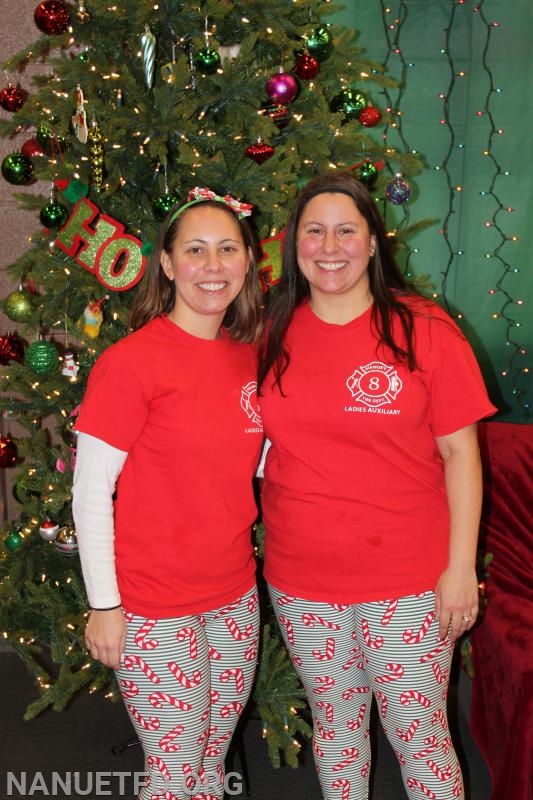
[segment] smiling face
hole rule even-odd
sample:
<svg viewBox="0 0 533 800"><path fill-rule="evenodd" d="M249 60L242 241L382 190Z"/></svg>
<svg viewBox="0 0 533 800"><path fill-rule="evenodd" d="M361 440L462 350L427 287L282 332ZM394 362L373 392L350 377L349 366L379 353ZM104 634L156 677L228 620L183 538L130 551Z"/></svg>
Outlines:
<svg viewBox="0 0 533 800"><path fill-rule="evenodd" d="M369 282L368 264L375 247L374 238L371 234L366 220L359 211L352 198L340 192L326 192L314 196L303 209L296 232L298 266L309 283L312 307L319 316L329 320L338 311L341 322L353 318L366 309L372 301Z"/></svg>
<svg viewBox="0 0 533 800"><path fill-rule="evenodd" d="M171 252L161 251L161 264L167 277L175 282L175 304L168 317L189 333L204 338L215 338L229 306L241 291L253 255L244 243L237 220L233 213L223 208L199 203L184 212L174 239Z"/></svg>

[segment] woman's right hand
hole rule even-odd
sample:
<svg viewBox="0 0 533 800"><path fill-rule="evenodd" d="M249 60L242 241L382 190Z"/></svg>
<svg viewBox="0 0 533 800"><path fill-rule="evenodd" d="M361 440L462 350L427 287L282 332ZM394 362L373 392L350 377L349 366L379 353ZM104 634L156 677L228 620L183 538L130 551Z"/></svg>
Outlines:
<svg viewBox="0 0 533 800"><path fill-rule="evenodd" d="M101 661L104 665L118 670L121 665L121 657L124 653L126 637L126 624L122 608L108 610L91 610L85 633L85 642L93 658Z"/></svg>

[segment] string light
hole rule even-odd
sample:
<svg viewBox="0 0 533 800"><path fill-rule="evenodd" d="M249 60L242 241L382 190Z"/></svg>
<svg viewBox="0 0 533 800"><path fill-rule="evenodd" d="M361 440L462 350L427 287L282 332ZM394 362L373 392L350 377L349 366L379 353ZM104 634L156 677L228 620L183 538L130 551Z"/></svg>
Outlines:
<svg viewBox="0 0 533 800"><path fill-rule="evenodd" d="M407 83L407 71L415 65L411 62L407 62L402 53L400 42L402 33L402 29L407 17L408 7L406 0L400 0L397 11L394 12L394 24L388 23L387 16L393 12L389 5L381 3L382 12L383 28L387 43L387 54L383 63L385 71L392 77L396 79L398 85L395 91L395 98L393 102L391 91L387 86L383 88L388 113L394 115L395 119L385 125L385 129L383 134L384 144L387 148L386 152L391 156L396 152L394 148L389 147L389 131L393 130L395 135L399 138L404 152L414 152L408 144L403 131L403 119L404 113L401 107ZM409 203L404 203L400 206L395 206L396 213L400 208L403 219L395 227L401 231L409 226L410 212ZM405 250L405 273L407 277L412 277L411 262L413 252L408 241L403 242ZM387 218L388 204L384 203L382 214L387 225ZM387 168L391 175L396 174L396 170L387 163ZM400 58L392 58L393 55Z"/></svg>
<svg viewBox="0 0 533 800"><path fill-rule="evenodd" d="M492 176L488 187L482 195L491 198L494 210L491 218L484 223L485 229L497 234L498 239L490 255L499 268L499 276L489 294L501 299L501 308L492 314L492 318L504 323L503 330L508 351L507 365L501 372L502 377L510 379L512 396L521 409L524 422L530 417L529 406L526 400L526 391L521 379L528 372L519 361L527 354L527 350L522 346L514 332L521 327L521 323L512 316L512 305L522 305L523 301L518 302L511 294L508 278L517 271L506 258L505 245L518 239L515 235L507 236L500 222L502 212L512 213L512 209L504 203L500 195L498 179L502 174L508 175L499 162L493 147L495 137L504 135L504 129L497 126L493 106L494 95L499 93L494 84L494 78L489 66L489 54L493 35L499 28L499 22L490 21L486 18L483 7L486 0L481 0L475 9L477 23L484 27L484 42L482 64L486 77L487 90L483 107L476 115L488 127L487 142L483 154L490 162L492 167Z"/></svg>

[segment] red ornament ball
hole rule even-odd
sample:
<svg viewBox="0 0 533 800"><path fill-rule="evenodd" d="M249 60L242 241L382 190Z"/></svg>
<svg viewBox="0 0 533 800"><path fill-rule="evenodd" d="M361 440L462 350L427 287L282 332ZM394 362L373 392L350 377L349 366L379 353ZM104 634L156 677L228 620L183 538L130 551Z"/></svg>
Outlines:
<svg viewBox="0 0 533 800"><path fill-rule="evenodd" d="M294 66L294 73L300 78L304 80L310 80L316 77L320 68L319 60L317 59L307 53L297 54Z"/></svg>
<svg viewBox="0 0 533 800"><path fill-rule="evenodd" d="M13 466L15 464L17 457L17 449L15 443L10 438L0 434L0 467L4 468Z"/></svg>
<svg viewBox="0 0 533 800"><path fill-rule="evenodd" d="M22 362L24 357L24 346L18 335L14 334L0 335L0 364L7 367L11 361Z"/></svg>
<svg viewBox="0 0 533 800"><path fill-rule="evenodd" d="M270 77L266 85L266 91L269 97L274 103L286 105L292 102L295 98L298 92L298 83L295 77L282 70Z"/></svg>
<svg viewBox="0 0 533 800"><path fill-rule="evenodd" d="M17 87L11 84L10 84L0 92L0 105L6 110L10 112L15 112L22 108L25 100L23 92Z"/></svg>
<svg viewBox="0 0 533 800"><path fill-rule="evenodd" d="M380 111L375 107L371 105L368 105L361 111L358 118L360 123L366 127L370 128L375 126L382 120L382 115Z"/></svg>
<svg viewBox="0 0 533 800"><path fill-rule="evenodd" d="M71 22L70 12L67 6L60 0L43 0L36 8L34 14L34 19L35 23L41 32L48 35L58 35L64 33L68 28Z"/></svg>
<svg viewBox="0 0 533 800"><path fill-rule="evenodd" d="M274 155L274 149L271 145L258 141L258 142L248 146L245 151L246 155L258 164L262 164L267 160Z"/></svg>
<svg viewBox="0 0 533 800"><path fill-rule="evenodd" d="M45 151L44 150L39 142L36 137L32 137L23 144L21 148L21 153L28 158L41 157L45 155Z"/></svg>
<svg viewBox="0 0 533 800"><path fill-rule="evenodd" d="M55 521L48 519L44 519L39 528L39 534L43 540L49 542L54 541L59 531L59 525Z"/></svg>

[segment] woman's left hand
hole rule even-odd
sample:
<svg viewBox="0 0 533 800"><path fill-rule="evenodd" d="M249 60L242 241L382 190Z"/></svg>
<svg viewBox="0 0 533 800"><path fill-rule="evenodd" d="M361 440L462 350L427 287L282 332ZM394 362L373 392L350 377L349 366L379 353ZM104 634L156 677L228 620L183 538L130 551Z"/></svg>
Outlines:
<svg viewBox="0 0 533 800"><path fill-rule="evenodd" d="M435 591L435 609L439 625L439 638L443 639L449 634L452 642L473 626L478 616L478 583L475 570L466 568L454 568L448 567L439 578Z"/></svg>

